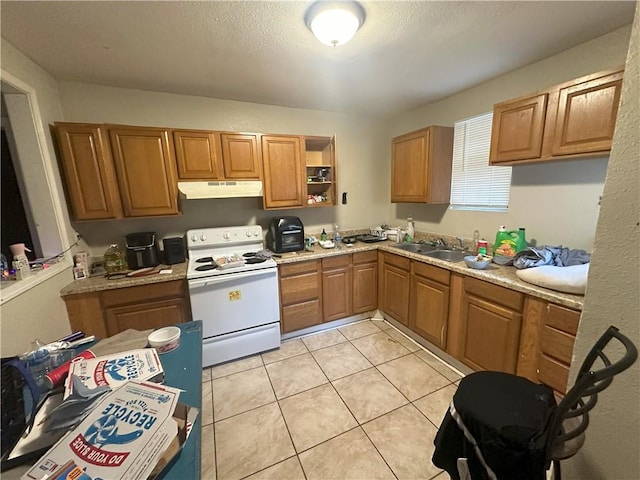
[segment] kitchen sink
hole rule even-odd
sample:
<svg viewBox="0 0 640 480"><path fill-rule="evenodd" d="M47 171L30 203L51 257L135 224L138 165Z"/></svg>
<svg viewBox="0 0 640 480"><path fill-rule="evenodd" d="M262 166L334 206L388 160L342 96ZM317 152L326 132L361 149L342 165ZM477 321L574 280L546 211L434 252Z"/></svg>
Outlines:
<svg viewBox="0 0 640 480"><path fill-rule="evenodd" d="M397 248L407 251L415 253L425 254L428 252L435 250L436 247L424 244L418 243L399 243L393 246Z"/></svg>
<svg viewBox="0 0 640 480"><path fill-rule="evenodd" d="M458 250L444 249L435 249L437 250L428 251L421 254L429 257L438 259L454 263L459 262L463 260L465 256L472 254L465 251Z"/></svg>

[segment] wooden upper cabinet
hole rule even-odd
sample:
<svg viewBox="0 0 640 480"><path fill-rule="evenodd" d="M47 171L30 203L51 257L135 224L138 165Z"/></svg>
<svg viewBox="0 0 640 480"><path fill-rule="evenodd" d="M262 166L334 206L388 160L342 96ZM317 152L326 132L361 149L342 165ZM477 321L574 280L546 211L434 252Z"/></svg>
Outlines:
<svg viewBox="0 0 640 480"><path fill-rule="evenodd" d="M176 167L173 152L173 143L168 130L159 128L110 126L109 131L111 144L125 216L134 217L142 216L173 215L178 214L177 197Z"/></svg>
<svg viewBox="0 0 640 480"><path fill-rule="evenodd" d="M523 99L501 103L494 106L490 155L490 162L499 162L537 158L541 155L548 94L544 93Z"/></svg>
<svg viewBox="0 0 640 480"><path fill-rule="evenodd" d="M224 174L221 147L219 133L207 131L197 131L193 130L185 131L173 131L178 177L181 180L189 180L206 179L217 180L224 179Z"/></svg>
<svg viewBox="0 0 640 480"><path fill-rule="evenodd" d="M305 194L304 181L305 161L304 142L302 137L295 136L263 135L261 139L264 173L264 209L274 209L296 207L302 207L305 203Z"/></svg>
<svg viewBox="0 0 640 480"><path fill-rule="evenodd" d="M450 203L450 191L453 147L453 128L449 127L430 126L426 128L409 133L393 138L392 145L391 202L397 202L443 204Z"/></svg>
<svg viewBox="0 0 640 480"><path fill-rule="evenodd" d="M513 165L567 159L607 156L611 147L620 98L623 74L622 68L597 73L554 86L535 94L499 103L494 106L490 159L490 165Z"/></svg>
<svg viewBox="0 0 640 480"><path fill-rule="evenodd" d="M117 181L108 143L108 138L102 125L67 123L55 123L59 144L61 165L62 165L72 215L75 221L122 218L122 210Z"/></svg>
<svg viewBox="0 0 640 480"><path fill-rule="evenodd" d="M576 83L560 89L553 141L552 155L565 155L609 151L611 147L621 93L623 72L619 71L611 74Z"/></svg>
<svg viewBox="0 0 640 480"><path fill-rule="evenodd" d="M259 180L262 178L261 169L261 161L259 149L258 134L224 133L220 134L225 177L229 179Z"/></svg>

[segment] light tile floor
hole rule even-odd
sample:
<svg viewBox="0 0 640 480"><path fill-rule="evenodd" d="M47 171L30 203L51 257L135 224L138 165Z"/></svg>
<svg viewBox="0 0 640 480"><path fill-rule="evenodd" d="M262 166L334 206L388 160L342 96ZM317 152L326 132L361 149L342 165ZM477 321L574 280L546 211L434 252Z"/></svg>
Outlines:
<svg viewBox="0 0 640 480"><path fill-rule="evenodd" d="M368 320L284 342L280 349L203 370L202 377L203 385L202 480L264 479L446 479L447 475L431 463L434 436L456 388L461 375L384 321Z"/></svg>

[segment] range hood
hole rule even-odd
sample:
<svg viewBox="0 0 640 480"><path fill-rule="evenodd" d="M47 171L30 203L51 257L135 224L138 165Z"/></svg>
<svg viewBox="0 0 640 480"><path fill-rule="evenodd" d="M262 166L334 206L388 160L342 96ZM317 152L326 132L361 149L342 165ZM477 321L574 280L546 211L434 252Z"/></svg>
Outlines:
<svg viewBox="0 0 640 480"><path fill-rule="evenodd" d="M236 198L243 197L262 197L263 193L262 181L228 181L213 181L205 182L201 181L187 182L178 182L178 187L181 198L188 199Z"/></svg>

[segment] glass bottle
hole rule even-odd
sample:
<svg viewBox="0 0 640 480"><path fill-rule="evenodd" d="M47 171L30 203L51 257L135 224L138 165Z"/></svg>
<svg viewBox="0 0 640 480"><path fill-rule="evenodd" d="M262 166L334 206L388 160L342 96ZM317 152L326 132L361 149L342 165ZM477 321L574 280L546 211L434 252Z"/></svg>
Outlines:
<svg viewBox="0 0 640 480"><path fill-rule="evenodd" d="M107 273L109 275L126 272L128 268L127 262L123 251L118 244L111 244L107 250L104 255L104 266Z"/></svg>

